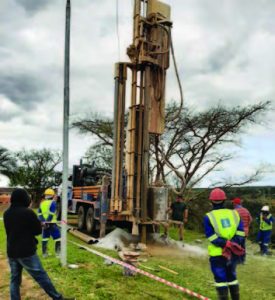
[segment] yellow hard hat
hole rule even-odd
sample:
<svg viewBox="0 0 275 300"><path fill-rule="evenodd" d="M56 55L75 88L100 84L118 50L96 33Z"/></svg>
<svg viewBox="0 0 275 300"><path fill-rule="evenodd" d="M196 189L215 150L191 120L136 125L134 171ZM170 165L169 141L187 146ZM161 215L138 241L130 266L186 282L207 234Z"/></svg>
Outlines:
<svg viewBox="0 0 275 300"><path fill-rule="evenodd" d="M50 188L49 188L45 190L44 195L47 196L54 196L55 194L54 190Z"/></svg>

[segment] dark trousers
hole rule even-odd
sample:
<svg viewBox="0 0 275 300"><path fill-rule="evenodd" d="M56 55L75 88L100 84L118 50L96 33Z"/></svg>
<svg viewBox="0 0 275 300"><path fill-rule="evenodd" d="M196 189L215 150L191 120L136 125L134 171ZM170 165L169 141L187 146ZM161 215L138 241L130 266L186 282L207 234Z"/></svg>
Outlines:
<svg viewBox="0 0 275 300"><path fill-rule="evenodd" d="M225 258L222 256L217 256L215 257L210 257L210 262L211 270L214 276L216 288L219 289L226 289L231 286L236 285L238 285L237 275L236 274L236 270L237 264L233 261L229 261Z"/></svg>
<svg viewBox="0 0 275 300"><path fill-rule="evenodd" d="M272 230L265 230L267 231L260 230L258 233L257 238L258 244L259 242L260 249L262 254L267 254L268 252L268 247L271 240Z"/></svg>
<svg viewBox="0 0 275 300"><path fill-rule="evenodd" d="M11 271L10 286L10 292L11 300L21 300L20 293L20 287L22 279L22 270L25 269L33 278L44 290L52 299L57 300L62 300L62 295L56 291L56 290L47 274L43 268L41 262L36 254L30 257L22 258L9 258L9 262Z"/></svg>
<svg viewBox="0 0 275 300"><path fill-rule="evenodd" d="M60 252L60 242L61 236L60 231L57 225L58 224L48 224L43 228L42 233L42 251L44 255L47 254L47 245L50 237L52 236L52 237L55 242L55 250L56 254L59 254Z"/></svg>

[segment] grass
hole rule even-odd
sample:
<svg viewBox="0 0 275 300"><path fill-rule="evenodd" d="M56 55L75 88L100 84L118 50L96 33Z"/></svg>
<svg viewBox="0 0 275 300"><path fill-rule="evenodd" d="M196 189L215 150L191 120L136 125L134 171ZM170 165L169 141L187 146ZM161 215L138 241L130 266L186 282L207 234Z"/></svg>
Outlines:
<svg viewBox="0 0 275 300"><path fill-rule="evenodd" d="M98 299L111 300L129 299L132 300L141 300L157 299L161 300L180 299L195 299L181 293L176 290L141 275L137 275L133 277L123 277L121 267L115 265L105 266L103 259L83 250L68 242L68 264L79 264L79 269L74 269L62 268L58 260L53 256L42 260L45 268L59 291L68 296L74 295L78 300ZM179 273L178 275L171 274L164 270L157 272L149 271L149 272L197 292L212 299L216 299L216 295L207 257L191 257L184 255L178 255L172 252L167 256L163 248L163 252L156 256L150 257L147 262L141 263L147 267L156 268L160 265L167 267ZM247 264L238 267L238 276L241 287L241 300L256 299L275 299L275 291L274 287L275 277L275 263L274 258L265 258L248 255ZM190 231L185 231L185 241L191 243L198 239L204 240L203 235ZM5 236L2 221L0 221L0 252L5 253ZM0 294L7 295L8 291L8 273L7 269L3 277L4 283L0 288ZM101 250L100 251L117 258L117 253L113 251ZM172 228L170 234L173 238L177 238L177 234L176 230ZM69 235L69 241L80 241ZM53 241L50 244L50 252L53 253ZM22 300L34 299L24 297L23 296ZM41 247L39 247L38 254L41 255ZM203 241L202 246L206 247L206 242ZM3 300L8 298L1 297Z"/></svg>

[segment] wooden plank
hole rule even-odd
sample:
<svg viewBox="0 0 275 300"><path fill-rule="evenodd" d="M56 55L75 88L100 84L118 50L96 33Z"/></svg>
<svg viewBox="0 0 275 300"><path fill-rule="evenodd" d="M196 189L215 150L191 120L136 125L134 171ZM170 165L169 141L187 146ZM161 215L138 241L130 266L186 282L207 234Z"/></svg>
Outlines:
<svg viewBox="0 0 275 300"><path fill-rule="evenodd" d="M169 272L175 275L178 275L179 273L166 267L159 265L159 269L160 268Z"/></svg>

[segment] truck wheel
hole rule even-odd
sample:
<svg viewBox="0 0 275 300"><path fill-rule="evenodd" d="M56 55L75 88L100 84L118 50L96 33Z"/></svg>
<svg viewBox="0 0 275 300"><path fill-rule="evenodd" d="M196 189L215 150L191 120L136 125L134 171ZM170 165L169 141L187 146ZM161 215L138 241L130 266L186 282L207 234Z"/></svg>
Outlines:
<svg viewBox="0 0 275 300"><path fill-rule="evenodd" d="M92 233L94 229L95 222L94 217L94 209L91 207L90 207L87 212L86 217L86 227L88 234L92 234Z"/></svg>
<svg viewBox="0 0 275 300"><path fill-rule="evenodd" d="M85 228L85 210L83 206L80 206L78 210L78 229L81 230Z"/></svg>

